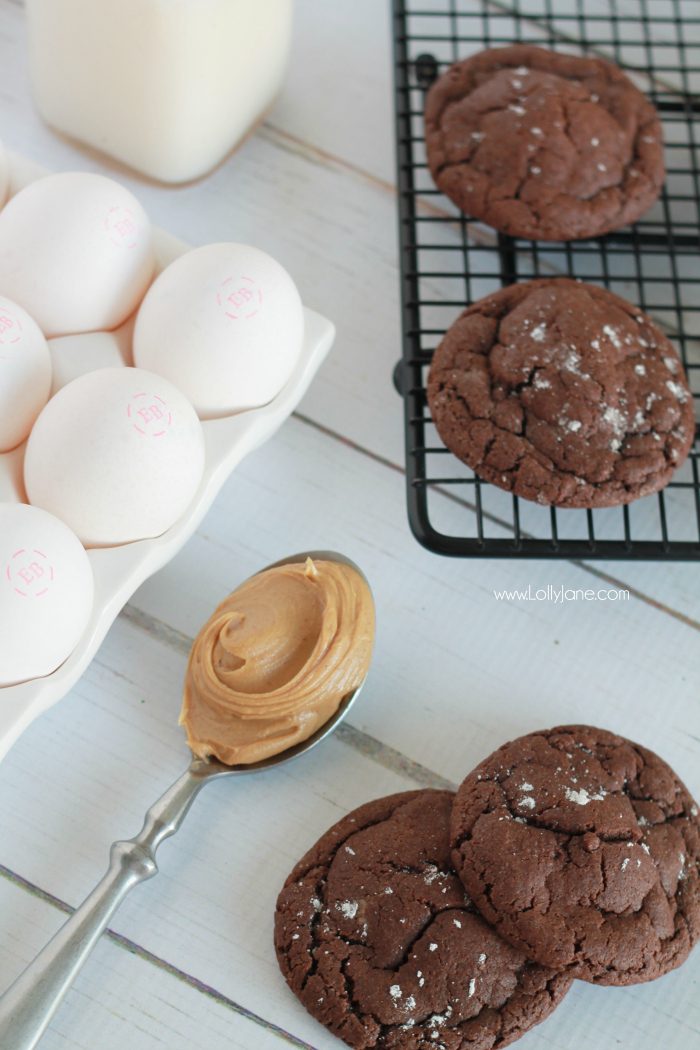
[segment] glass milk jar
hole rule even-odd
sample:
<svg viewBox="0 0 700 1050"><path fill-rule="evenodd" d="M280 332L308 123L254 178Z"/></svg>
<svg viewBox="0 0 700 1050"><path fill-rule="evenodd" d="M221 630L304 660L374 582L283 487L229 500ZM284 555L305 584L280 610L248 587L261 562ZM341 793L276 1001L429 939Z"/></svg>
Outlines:
<svg viewBox="0 0 700 1050"><path fill-rule="evenodd" d="M167 182L181 182L197 178L213 168L266 113L282 82L290 45L292 0L26 0L29 34L30 66L35 101L44 119L58 131L98 149L150 177Z"/></svg>

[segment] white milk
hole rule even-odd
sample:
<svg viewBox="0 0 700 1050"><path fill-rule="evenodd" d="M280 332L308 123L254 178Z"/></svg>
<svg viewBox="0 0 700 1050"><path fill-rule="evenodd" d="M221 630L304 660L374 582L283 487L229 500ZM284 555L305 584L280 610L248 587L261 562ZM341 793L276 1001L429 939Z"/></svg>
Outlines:
<svg viewBox="0 0 700 1050"><path fill-rule="evenodd" d="M147 175L166 182L180 182L199 177L214 167L264 114L281 86L290 45L292 0L27 0L31 72L36 103L45 120L58 130L104 152Z"/></svg>

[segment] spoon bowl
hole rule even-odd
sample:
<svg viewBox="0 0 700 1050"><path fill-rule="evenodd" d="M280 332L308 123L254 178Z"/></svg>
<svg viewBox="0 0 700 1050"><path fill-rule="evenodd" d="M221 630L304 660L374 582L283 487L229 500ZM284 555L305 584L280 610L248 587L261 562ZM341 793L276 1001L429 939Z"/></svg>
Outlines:
<svg viewBox="0 0 700 1050"><path fill-rule="evenodd" d="M331 735L346 717L356 700L366 679L366 673L359 685L344 697L331 717L306 739L276 754L249 764L228 765L215 758L201 758L193 754L188 768L147 812L141 832L131 840L113 842L110 853L110 865L104 877L53 938L0 998L0 1046L20 1050L34 1050L64 996L124 897L136 885L157 874L156 852L161 842L178 830L201 787L210 780L228 776L258 773L282 765L307 753ZM308 559L338 562L350 566L369 585L364 574L352 560L333 551L307 551L279 560L255 575L283 565L303 563Z"/></svg>

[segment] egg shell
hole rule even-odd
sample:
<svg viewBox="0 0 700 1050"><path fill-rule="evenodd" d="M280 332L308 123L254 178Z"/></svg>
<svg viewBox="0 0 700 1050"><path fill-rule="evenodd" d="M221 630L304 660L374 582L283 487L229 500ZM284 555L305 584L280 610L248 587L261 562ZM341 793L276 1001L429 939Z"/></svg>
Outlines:
<svg viewBox="0 0 700 1050"><path fill-rule="evenodd" d="M264 405L273 399L287 382L299 358L304 334L304 319L302 303L294 282L284 268L265 252L243 244L221 243L198 248L180 257L162 272L149 290L139 310L134 333L134 360L137 366L148 368L172 380L189 397L201 418L213 418Z"/></svg>
<svg viewBox="0 0 700 1050"><path fill-rule="evenodd" d="M60 173L39 179L18 192L0 212L0 293L19 303L31 314L47 337L117 327L132 313L150 283L155 265L152 228L142 207L130 192L109 178L91 173Z"/></svg>
<svg viewBox="0 0 700 1050"><path fill-rule="evenodd" d="M48 399L51 386L51 359L46 341L38 325L20 306L6 298L0 296L0 453L16 447L26 438L36 418Z"/></svg>
<svg viewBox="0 0 700 1050"><path fill-rule="evenodd" d="M4 686L50 674L70 655L87 627L93 604L94 584L90 561L78 539L65 524L43 510L23 504L0 504L0 682Z"/></svg>
<svg viewBox="0 0 700 1050"><path fill-rule="evenodd" d="M52 377L51 396L75 379L88 372L108 367L120 367L132 364L132 353L131 348L134 317L130 319L117 329L111 332L94 332L58 337L48 341L52 367Z"/></svg>
<svg viewBox="0 0 700 1050"><path fill-rule="evenodd" d="M162 534L183 514L199 487L204 465L204 440L201 424L188 400L170 383L161 377L137 368L108 368L91 372L69 383L50 400L36 422L29 439L25 457L25 484L30 502L53 513L67 523L86 546L110 546Z"/></svg>
<svg viewBox="0 0 700 1050"><path fill-rule="evenodd" d="M9 158L1 140L0 142L0 208L4 205L9 195L10 181L10 169Z"/></svg>

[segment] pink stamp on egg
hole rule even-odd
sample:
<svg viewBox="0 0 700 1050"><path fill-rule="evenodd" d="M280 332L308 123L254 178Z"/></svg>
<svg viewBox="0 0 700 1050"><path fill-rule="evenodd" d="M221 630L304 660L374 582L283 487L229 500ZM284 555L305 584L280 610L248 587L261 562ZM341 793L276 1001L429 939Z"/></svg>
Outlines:
<svg viewBox="0 0 700 1050"><path fill-rule="evenodd" d="M22 340L23 335L23 331L21 322L14 313L6 308L0 308L0 345L10 345L18 343Z"/></svg>
<svg viewBox="0 0 700 1050"><path fill-rule="evenodd" d="M44 597L49 591L54 582L55 574L53 566L44 552L36 548L20 548L12 554L5 567L4 576L6 581L18 596L23 598L38 599Z"/></svg>
<svg viewBox="0 0 700 1050"><path fill-rule="evenodd" d="M139 235L139 224L131 209L123 206L116 206L109 209L105 217L104 224L110 239L114 244L121 247L132 248L136 246Z"/></svg>
<svg viewBox="0 0 700 1050"><path fill-rule="evenodd" d="M155 438L163 437L171 426L173 421L171 412L165 400L157 394L146 392L140 392L133 395L127 405L127 417L131 425L140 435Z"/></svg>
<svg viewBox="0 0 700 1050"><path fill-rule="evenodd" d="M231 276L222 282L217 295L217 303L227 318L233 321L248 320L256 316L262 306L263 298L262 290L253 278L246 276Z"/></svg>

